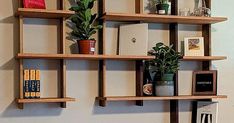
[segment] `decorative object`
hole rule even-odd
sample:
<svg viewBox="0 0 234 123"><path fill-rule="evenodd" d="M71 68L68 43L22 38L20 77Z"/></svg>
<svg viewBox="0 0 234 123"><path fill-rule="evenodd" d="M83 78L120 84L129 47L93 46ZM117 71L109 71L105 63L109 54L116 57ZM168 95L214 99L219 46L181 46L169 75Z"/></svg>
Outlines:
<svg viewBox="0 0 234 123"><path fill-rule="evenodd" d="M195 0L195 4L194 11L191 15L196 16L201 16L210 17L211 15L211 10L208 8L207 8L205 0Z"/></svg>
<svg viewBox="0 0 234 123"><path fill-rule="evenodd" d="M157 10L157 14L163 15L167 15L168 13L169 7L168 0L158 0L156 6Z"/></svg>
<svg viewBox="0 0 234 123"><path fill-rule="evenodd" d="M218 102L212 102L202 101L198 101L197 106L197 123L217 123L218 113Z"/></svg>
<svg viewBox="0 0 234 123"><path fill-rule="evenodd" d="M184 55L187 56L204 56L204 38L202 37L187 37L185 38L184 39Z"/></svg>
<svg viewBox="0 0 234 123"><path fill-rule="evenodd" d="M23 4L24 8L28 8L41 9L46 9L45 2L45 0L23 0Z"/></svg>
<svg viewBox="0 0 234 123"><path fill-rule="evenodd" d="M217 83L217 72L216 70L212 70L210 71L194 71L193 74L193 83L192 94L195 95L216 95L217 93L217 87L216 89Z"/></svg>
<svg viewBox="0 0 234 123"><path fill-rule="evenodd" d="M155 56L155 59L151 60L150 62L150 66L153 68L155 68L154 71L155 72L154 81L155 92L154 92L156 96L173 96L174 94L174 76L178 69L179 65L179 60L181 57L180 53L174 50L172 44L171 46L167 46L162 43L157 43L155 47L153 47L153 51L152 51L148 53Z"/></svg>
<svg viewBox="0 0 234 123"><path fill-rule="evenodd" d="M119 55L142 55L147 56L148 46L148 24L146 23L142 23L140 24L135 24L125 25L121 25L119 28Z"/></svg>
<svg viewBox="0 0 234 123"><path fill-rule="evenodd" d="M150 73L150 68L149 61L145 61L144 63L144 67L143 82L143 92L144 96L152 96L153 94L153 86L152 79Z"/></svg>
<svg viewBox="0 0 234 123"><path fill-rule="evenodd" d="M179 9L179 16L190 16L190 9L188 8L181 8L183 9Z"/></svg>
<svg viewBox="0 0 234 123"><path fill-rule="evenodd" d="M77 0L77 5L70 8L71 11L75 11L75 14L71 16L70 21L75 25L71 28L73 28L73 30L71 33L72 36L77 40L79 48L79 53L82 54L94 54L95 50L95 46L96 40L93 38L90 37L97 32L97 30L101 29L103 27L100 25L98 25L95 23L97 14L92 14L91 9L93 8L95 0L79 0L78 2Z"/></svg>

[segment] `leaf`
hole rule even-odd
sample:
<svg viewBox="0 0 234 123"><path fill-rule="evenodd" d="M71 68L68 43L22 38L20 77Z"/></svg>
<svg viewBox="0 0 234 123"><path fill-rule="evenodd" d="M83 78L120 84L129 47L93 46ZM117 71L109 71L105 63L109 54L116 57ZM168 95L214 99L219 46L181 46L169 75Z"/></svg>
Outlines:
<svg viewBox="0 0 234 123"><path fill-rule="evenodd" d="M90 22L91 18L91 9L87 9L85 12L85 20L89 22Z"/></svg>
<svg viewBox="0 0 234 123"><path fill-rule="evenodd" d="M69 9L69 10L77 12L81 10L81 7L77 6L74 6Z"/></svg>

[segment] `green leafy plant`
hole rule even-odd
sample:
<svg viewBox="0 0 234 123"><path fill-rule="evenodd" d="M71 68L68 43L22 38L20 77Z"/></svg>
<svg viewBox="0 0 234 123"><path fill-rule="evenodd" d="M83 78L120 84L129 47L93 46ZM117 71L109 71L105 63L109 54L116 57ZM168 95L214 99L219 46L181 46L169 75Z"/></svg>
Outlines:
<svg viewBox="0 0 234 123"><path fill-rule="evenodd" d="M164 74L175 74L177 71L179 67L179 59L181 59L181 56L179 52L177 52L173 49L173 45L169 46L167 46L162 43L157 43L155 47L153 47L153 50L148 53L155 56L155 59L154 59L150 61L150 66L151 66L156 69L154 69L157 75L164 76Z"/></svg>
<svg viewBox="0 0 234 123"><path fill-rule="evenodd" d="M157 3L160 4L168 4L168 0L157 0Z"/></svg>
<svg viewBox="0 0 234 123"><path fill-rule="evenodd" d="M94 40L94 39L90 37L97 32L97 30L101 29L102 27L102 26L95 23L95 22L97 19L97 14L92 14L91 9L92 9L94 5L94 1L97 1L95 0L78 0L77 3L77 5L71 7L70 9L71 11L75 11L75 14L70 17L71 22L76 26L74 26L72 27L73 31L72 30L71 35L75 37L79 40Z"/></svg>

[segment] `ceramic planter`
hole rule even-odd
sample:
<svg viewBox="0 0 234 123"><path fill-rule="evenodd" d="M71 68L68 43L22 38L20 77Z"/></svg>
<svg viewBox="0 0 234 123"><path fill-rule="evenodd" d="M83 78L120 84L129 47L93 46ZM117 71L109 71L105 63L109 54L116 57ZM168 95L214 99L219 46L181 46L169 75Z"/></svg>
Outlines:
<svg viewBox="0 0 234 123"><path fill-rule="evenodd" d="M167 15L168 14L169 4L158 4L156 5L157 11L157 13L161 15Z"/></svg>
<svg viewBox="0 0 234 123"><path fill-rule="evenodd" d="M156 75L155 74L154 82L155 96L174 96L174 82L173 80L174 74L163 74L165 75L161 77Z"/></svg>

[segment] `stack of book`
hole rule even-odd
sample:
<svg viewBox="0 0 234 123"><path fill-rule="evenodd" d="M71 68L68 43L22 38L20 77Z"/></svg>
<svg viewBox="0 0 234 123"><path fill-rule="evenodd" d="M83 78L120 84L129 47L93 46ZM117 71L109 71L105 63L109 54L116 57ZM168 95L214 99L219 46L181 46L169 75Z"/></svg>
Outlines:
<svg viewBox="0 0 234 123"><path fill-rule="evenodd" d="M24 97L25 99L29 99L40 98L40 70L30 69L32 70L26 69L24 71L24 81L23 85L24 91Z"/></svg>

